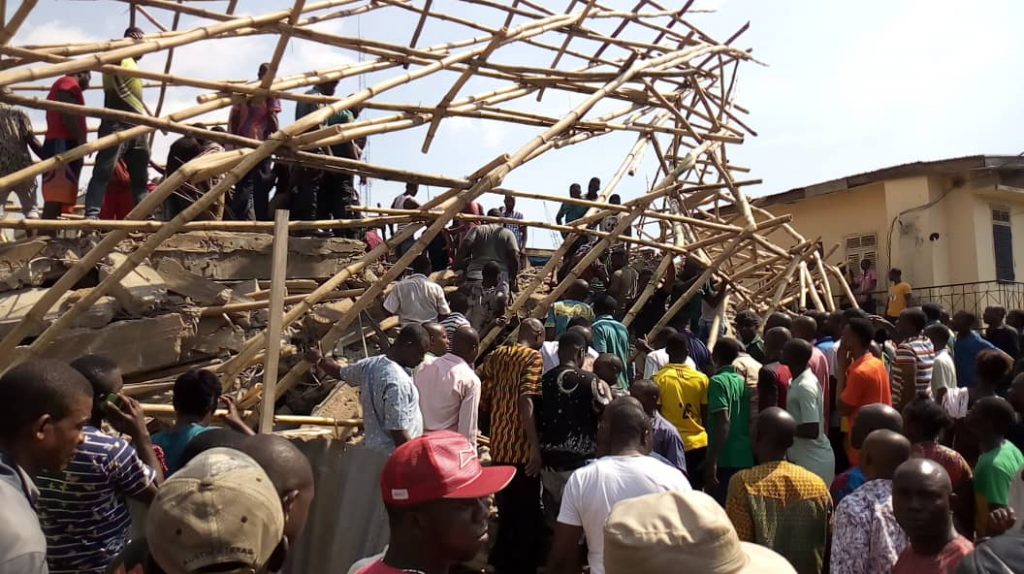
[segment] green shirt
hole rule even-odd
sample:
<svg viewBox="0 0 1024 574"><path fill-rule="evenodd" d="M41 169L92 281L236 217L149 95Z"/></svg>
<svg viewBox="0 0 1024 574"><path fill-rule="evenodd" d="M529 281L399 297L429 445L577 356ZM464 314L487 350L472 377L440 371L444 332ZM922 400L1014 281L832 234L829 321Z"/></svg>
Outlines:
<svg viewBox="0 0 1024 574"><path fill-rule="evenodd" d="M143 114L147 113L143 102L143 83L141 78L132 76L104 73L103 78L103 87L106 108ZM121 67L132 70L138 70L137 62L132 58L125 58L120 63Z"/></svg>
<svg viewBox="0 0 1024 574"><path fill-rule="evenodd" d="M980 456L975 468L974 487L979 502L984 502L988 505L996 504L1004 506L1008 504L1010 486L1016 473L1024 464L1024 456L1018 448L1011 442L1004 440L999 447L986 452Z"/></svg>
<svg viewBox="0 0 1024 574"><path fill-rule="evenodd" d="M574 204L563 203L556 217L556 221L564 216L565 225L581 218L585 215L589 208L585 206L574 205Z"/></svg>
<svg viewBox="0 0 1024 574"><path fill-rule="evenodd" d="M624 390L628 388L632 368L632 364L629 360L630 347L628 330L624 325L609 315L601 315L592 324L593 344L595 350L602 353L609 353L619 357L625 367L619 375L618 384Z"/></svg>
<svg viewBox="0 0 1024 574"><path fill-rule="evenodd" d="M724 468L749 468L754 464L750 428L750 407L751 401L750 392L742 376L731 366L721 367L710 380L708 399L708 414L727 411L730 423L729 436L721 448L718 466ZM708 424L709 441L716 444L722 439L716 436L716 424Z"/></svg>

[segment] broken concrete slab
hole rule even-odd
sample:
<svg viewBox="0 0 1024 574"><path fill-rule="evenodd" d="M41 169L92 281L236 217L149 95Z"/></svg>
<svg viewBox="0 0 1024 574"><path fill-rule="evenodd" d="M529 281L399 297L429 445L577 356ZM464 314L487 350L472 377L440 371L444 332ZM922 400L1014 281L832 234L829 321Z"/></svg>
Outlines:
<svg viewBox="0 0 1024 574"><path fill-rule="evenodd" d="M99 329L111 323L116 315L120 312L122 308L119 302L113 296L102 296L85 311L76 318L72 326L74 328L80 328ZM67 295L60 309L61 313L69 308L90 291L90 289L82 289L71 292Z"/></svg>
<svg viewBox="0 0 1024 574"><path fill-rule="evenodd" d="M100 329L72 329L59 336L54 342L41 352L39 356L70 361L87 354L98 354L109 358L117 363L125 376L155 370L177 364L181 359L182 339L192 334L179 314L169 314L158 317L115 322ZM17 347L15 354L26 353L28 347Z"/></svg>
<svg viewBox="0 0 1024 574"><path fill-rule="evenodd" d="M175 235L165 240L150 258L155 262L168 258L176 260L188 271L212 280L270 279L273 237L268 234L232 232L189 232ZM337 238L323 238L289 237L288 278L327 279L364 254L365 246L361 241Z"/></svg>
<svg viewBox="0 0 1024 574"><path fill-rule="evenodd" d="M232 298L231 290L224 286L198 275L185 270L179 262L173 259L166 258L159 261L156 270L166 284L168 289L187 297L197 304L207 306L227 304Z"/></svg>
<svg viewBox="0 0 1024 574"><path fill-rule="evenodd" d="M30 288L0 293L0 337L14 328L43 296L48 289L42 288ZM33 329L26 333L26 336L38 336L45 327L49 326L66 297L64 296L45 314L42 322L36 325Z"/></svg>
<svg viewBox="0 0 1024 574"><path fill-rule="evenodd" d="M0 284L6 290L13 290L25 287L38 286L49 280L58 276L66 269L60 262L55 260L55 254L50 248L51 242L44 238L37 238L27 241L22 241L6 244L0 244Z"/></svg>
<svg viewBox="0 0 1024 574"><path fill-rule="evenodd" d="M146 314L153 310L166 300L167 292L167 284L159 273L149 265L144 263L137 266L129 273L119 281L117 285L110 289L110 294L114 296L126 311L132 315L141 316ZM103 280L117 268L124 264L128 257L124 254L115 252L109 254L100 267L100 276Z"/></svg>
<svg viewBox="0 0 1024 574"><path fill-rule="evenodd" d="M246 335L243 328L222 317L201 318L198 322L195 335L187 339L184 343L186 358L202 355L220 356L229 352L238 353L242 348L246 340Z"/></svg>

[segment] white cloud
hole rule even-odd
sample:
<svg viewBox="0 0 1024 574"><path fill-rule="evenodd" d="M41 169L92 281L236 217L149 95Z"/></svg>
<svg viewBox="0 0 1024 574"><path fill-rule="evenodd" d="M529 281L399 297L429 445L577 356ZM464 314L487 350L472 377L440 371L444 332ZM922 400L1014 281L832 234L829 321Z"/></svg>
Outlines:
<svg viewBox="0 0 1024 574"><path fill-rule="evenodd" d="M39 24L27 24L16 36L16 43L20 45L47 45L60 44L83 43L101 41L101 38L77 26L57 20L49 20Z"/></svg>

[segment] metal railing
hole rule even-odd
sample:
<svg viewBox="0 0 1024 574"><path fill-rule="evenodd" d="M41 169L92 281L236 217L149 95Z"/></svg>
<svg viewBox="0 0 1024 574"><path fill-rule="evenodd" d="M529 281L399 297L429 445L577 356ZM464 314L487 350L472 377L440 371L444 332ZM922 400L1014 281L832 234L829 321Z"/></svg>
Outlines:
<svg viewBox="0 0 1024 574"><path fill-rule="evenodd" d="M951 314L963 310L970 311L980 317L986 307L996 305L1004 307L1008 310L1017 309L1024 309L1024 283L1005 281L986 281L919 287L913 285L912 304L919 305L930 302L939 304ZM884 315L888 296L887 290L873 293L877 312ZM841 298L837 297L837 304L841 302Z"/></svg>

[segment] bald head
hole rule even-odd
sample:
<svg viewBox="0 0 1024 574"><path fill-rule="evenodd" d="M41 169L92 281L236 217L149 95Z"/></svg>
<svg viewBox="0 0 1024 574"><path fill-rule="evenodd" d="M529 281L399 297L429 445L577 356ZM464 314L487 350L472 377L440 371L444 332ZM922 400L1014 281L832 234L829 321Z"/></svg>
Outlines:
<svg viewBox="0 0 1024 574"><path fill-rule="evenodd" d="M890 430L880 429L869 433L864 441L861 456L861 467L869 480L880 479L891 479L899 466L910 458L911 445L908 439L899 433Z"/></svg>
<svg viewBox="0 0 1024 574"><path fill-rule="evenodd" d="M893 512L897 521L907 534L916 550L940 547L948 541L955 533L950 512L952 488L951 481L947 473L941 465L929 459L923 458L912 458L898 466L893 476L892 495Z"/></svg>
<svg viewBox="0 0 1024 574"><path fill-rule="evenodd" d="M793 337L806 341L811 342L816 339L817 331L817 323L812 317L806 316L798 316L793 319L791 328Z"/></svg>
<svg viewBox="0 0 1024 574"><path fill-rule="evenodd" d="M473 364L476 360L479 349L479 337L477 331L470 326L462 326L455 330L452 336L451 343L451 352L460 357L468 363Z"/></svg>
<svg viewBox="0 0 1024 574"><path fill-rule="evenodd" d="M446 329L440 323L434 322L427 322L422 325L427 332L429 339L429 352L436 356L440 356L446 353L448 348L449 343Z"/></svg>
<svg viewBox="0 0 1024 574"><path fill-rule="evenodd" d="M860 449L868 435L875 430L884 429L899 433L903 432L903 419L899 412L889 406L879 403L874 403L863 407L858 410L851 432L851 447Z"/></svg>
<svg viewBox="0 0 1024 574"><path fill-rule="evenodd" d="M589 294L590 288L589 283L582 279L576 279L569 285L564 294L565 298L577 300L586 300Z"/></svg>
<svg viewBox="0 0 1024 574"><path fill-rule="evenodd" d="M624 371L624 366L622 360L616 355L609 353L601 353L594 362L593 371L600 379L611 385L617 385L620 374Z"/></svg>
<svg viewBox="0 0 1024 574"><path fill-rule="evenodd" d="M653 427L653 423L638 400L632 397L621 397L614 400L606 407L602 417L598 435L599 447L602 452L612 455L620 455L628 451L639 451L645 454L648 452Z"/></svg>
<svg viewBox="0 0 1024 574"><path fill-rule="evenodd" d="M593 332L591 328L583 325L575 325L568 328L566 332L570 331L575 332L579 334L583 337L586 342L588 347L593 346Z"/></svg>
<svg viewBox="0 0 1024 574"><path fill-rule="evenodd" d="M764 326L765 332L776 327L784 327L788 329L792 328L792 320L791 316L783 312L773 312L765 322Z"/></svg>
<svg viewBox="0 0 1024 574"><path fill-rule="evenodd" d="M540 320L531 317L523 320L519 329L519 342L531 348L538 349L544 341L544 325Z"/></svg>
<svg viewBox="0 0 1024 574"><path fill-rule="evenodd" d="M756 437L755 452L759 462L764 463L784 459L786 452L793 444L797 427L795 419L786 411L777 407L769 407L759 413L756 423Z"/></svg>
<svg viewBox="0 0 1024 574"><path fill-rule="evenodd" d="M251 457L263 468L281 496L286 518L285 531L290 541L295 541L304 528L308 515L308 511L315 494L314 478L311 463L294 444L280 436L268 434L260 434L246 438L240 449Z"/></svg>
<svg viewBox="0 0 1024 574"><path fill-rule="evenodd" d="M812 345L804 339L794 338L785 343L782 350L781 362L789 368L794 377L805 371L812 356L813 350Z"/></svg>
<svg viewBox="0 0 1024 574"><path fill-rule="evenodd" d="M789 329L781 326L777 326L767 330L764 334L764 341L766 358L773 359L780 357L784 345L792 339L792 335Z"/></svg>
<svg viewBox="0 0 1024 574"><path fill-rule="evenodd" d="M642 379L633 382L629 389L630 396L631 396L639 401L648 415L653 417L656 412L660 401L660 388L652 380L646 379Z"/></svg>

